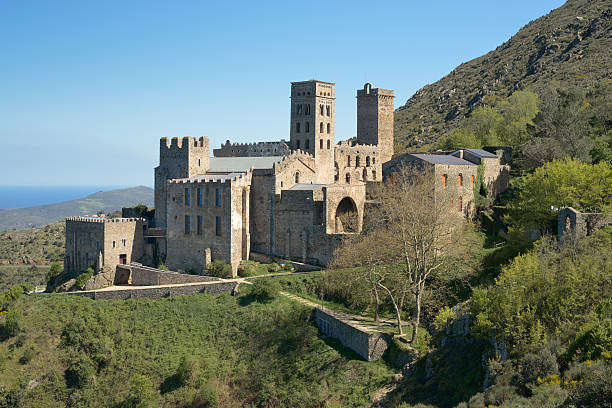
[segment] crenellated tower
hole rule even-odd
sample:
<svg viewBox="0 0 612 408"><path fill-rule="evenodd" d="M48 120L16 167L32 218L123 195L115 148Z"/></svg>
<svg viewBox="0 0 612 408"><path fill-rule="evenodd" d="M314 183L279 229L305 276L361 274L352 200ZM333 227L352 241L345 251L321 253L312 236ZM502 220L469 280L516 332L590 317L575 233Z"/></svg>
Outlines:
<svg viewBox="0 0 612 408"><path fill-rule="evenodd" d="M377 88L372 88L372 84L366 83L363 89L357 90L357 143L362 144L375 145L379 146L380 158L382 163L389 161L392 157L394 152L394 94L393 90Z"/></svg>
<svg viewBox="0 0 612 408"><path fill-rule="evenodd" d="M199 174L205 174L209 167L209 139L205 137L196 138L188 136L180 138L173 137L170 142L165 136L160 139L160 165L154 169L155 181L155 227L160 228L166 228L166 198L167 190L166 183L168 179L187 178Z"/></svg>
<svg viewBox="0 0 612 408"><path fill-rule="evenodd" d="M301 150L314 156L317 164L319 183L333 183L333 151L335 143L334 137L335 95L335 83L313 80L291 83L291 89L290 147L294 150Z"/></svg>

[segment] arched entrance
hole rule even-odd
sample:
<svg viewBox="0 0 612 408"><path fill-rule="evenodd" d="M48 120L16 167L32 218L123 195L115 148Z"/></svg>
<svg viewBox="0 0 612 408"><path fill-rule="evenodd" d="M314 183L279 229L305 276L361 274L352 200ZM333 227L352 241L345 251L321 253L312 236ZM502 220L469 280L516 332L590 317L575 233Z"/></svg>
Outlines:
<svg viewBox="0 0 612 408"><path fill-rule="evenodd" d="M336 233L351 232L359 232L359 220L357 207L353 199L349 197L344 197L339 203L335 215Z"/></svg>

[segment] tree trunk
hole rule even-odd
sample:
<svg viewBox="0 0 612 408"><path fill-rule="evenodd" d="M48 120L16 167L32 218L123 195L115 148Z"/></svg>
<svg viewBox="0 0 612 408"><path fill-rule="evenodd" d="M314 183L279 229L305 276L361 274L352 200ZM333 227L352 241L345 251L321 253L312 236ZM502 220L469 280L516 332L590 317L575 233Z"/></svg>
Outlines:
<svg viewBox="0 0 612 408"><path fill-rule="evenodd" d="M376 289L374 290L375 294L375 322L378 322L379 320L379 296L377 291Z"/></svg>
<svg viewBox="0 0 612 408"><path fill-rule="evenodd" d="M420 323L421 301L421 290L417 289L415 296L416 309L414 319L412 336L411 343L416 342L418 333L418 328Z"/></svg>

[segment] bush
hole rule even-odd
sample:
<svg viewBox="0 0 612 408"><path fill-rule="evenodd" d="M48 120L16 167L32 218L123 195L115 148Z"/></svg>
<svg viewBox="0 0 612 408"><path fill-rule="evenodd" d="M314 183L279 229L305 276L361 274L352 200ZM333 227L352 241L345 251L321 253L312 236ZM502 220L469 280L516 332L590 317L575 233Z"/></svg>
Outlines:
<svg viewBox="0 0 612 408"><path fill-rule="evenodd" d="M155 398L155 393L153 390L153 384L149 378L140 374L134 374L130 380L130 391L128 397L121 406L125 408L147 408L153 406Z"/></svg>
<svg viewBox="0 0 612 408"><path fill-rule="evenodd" d="M76 361L74 361L66 371L66 379L69 387L79 388L83 388L89 385L93 382L96 370L93 361L86 356L82 356Z"/></svg>
<svg viewBox="0 0 612 408"><path fill-rule="evenodd" d="M519 385L523 387L523 392L525 392L534 384L536 384L538 378L544 378L549 375L559 374L559 369L556 358L548 348L543 348L537 353L528 353L519 361L518 368L519 376L518 381Z"/></svg>
<svg viewBox="0 0 612 408"><path fill-rule="evenodd" d="M255 275L257 267L254 264L250 263L244 263L244 262L239 265L237 272L239 277L247 277Z"/></svg>
<svg viewBox="0 0 612 408"><path fill-rule="evenodd" d="M8 304L13 302L18 299L24 294L30 292L33 288L32 284L26 283L21 283L13 286L9 289L1 293L0 294L0 310L5 309Z"/></svg>
<svg viewBox="0 0 612 408"><path fill-rule="evenodd" d="M35 352L33 348L27 348L24 352L22 356L19 360L19 364L25 365L31 361L35 355Z"/></svg>
<svg viewBox="0 0 612 408"><path fill-rule="evenodd" d="M222 278L232 278L232 273L231 266L224 261L220 260L215 260L207 265L207 270L209 275Z"/></svg>
<svg viewBox="0 0 612 408"><path fill-rule="evenodd" d="M455 312L449 307L446 306L439 310L438 314L434 317L434 326L436 330L440 331L445 330L455 317Z"/></svg>
<svg viewBox="0 0 612 408"><path fill-rule="evenodd" d="M89 281L92 277L94 273L94 269L90 267L78 276L76 277L75 281L75 285L79 290L83 290L87 281Z"/></svg>
<svg viewBox="0 0 612 408"><path fill-rule="evenodd" d="M196 407L207 408L215 408L219 407L219 399L217 391L211 383L207 381L201 386L197 395L192 402L192 406Z"/></svg>
<svg viewBox="0 0 612 408"><path fill-rule="evenodd" d="M183 356L181 360L177 369L176 377L179 384L184 386L192 382L195 377L198 370L198 364L194 357L187 355L188 356Z"/></svg>
<svg viewBox="0 0 612 408"><path fill-rule="evenodd" d="M268 278L269 279L262 278L260 279L256 279L253 285L252 285L250 294L258 301L264 303L270 302L275 299L278 295L281 289L280 284L276 280Z"/></svg>
<svg viewBox="0 0 612 408"><path fill-rule="evenodd" d="M6 336L11 337L17 335L20 330L20 322L23 317L23 312L19 309L12 309L7 312L4 323L3 330Z"/></svg>
<svg viewBox="0 0 612 408"><path fill-rule="evenodd" d="M157 269L165 271L169 271L169 269L164 263L160 263L157 268Z"/></svg>
<svg viewBox="0 0 612 408"><path fill-rule="evenodd" d="M274 262L267 266L268 272L272 273L277 272L281 270L281 268L279 264L275 262Z"/></svg>
<svg viewBox="0 0 612 408"><path fill-rule="evenodd" d="M57 278L63 271L63 267L62 263L58 262L53 262L50 266L49 270L47 274L47 286L52 286L54 285Z"/></svg>

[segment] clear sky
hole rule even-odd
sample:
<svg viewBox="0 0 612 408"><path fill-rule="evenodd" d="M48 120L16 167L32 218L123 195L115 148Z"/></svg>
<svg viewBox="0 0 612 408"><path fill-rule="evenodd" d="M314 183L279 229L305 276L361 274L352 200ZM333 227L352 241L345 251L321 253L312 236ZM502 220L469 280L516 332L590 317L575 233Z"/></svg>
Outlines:
<svg viewBox="0 0 612 408"><path fill-rule="evenodd" d="M0 185L153 185L153 169L158 163L159 137L208 135L214 148L226 140L246 142L289 139L289 82L315 78L336 83L336 141L356 135L356 91L367 81L378 87L395 89L396 109L421 87L442 77L459 64L486 53L510 38L519 28L564 3L560 0L396 1L191 1L60 1L0 1Z"/></svg>

